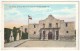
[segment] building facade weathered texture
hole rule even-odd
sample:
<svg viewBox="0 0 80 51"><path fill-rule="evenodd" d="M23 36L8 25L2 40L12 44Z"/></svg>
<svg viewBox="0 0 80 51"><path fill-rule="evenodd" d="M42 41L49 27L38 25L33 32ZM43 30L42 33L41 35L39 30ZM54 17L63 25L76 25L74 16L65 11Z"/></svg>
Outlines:
<svg viewBox="0 0 80 51"><path fill-rule="evenodd" d="M45 20L41 20L40 19L39 24L30 24L26 27L22 29L28 28L27 29L28 33L29 31L28 39L34 39L47 40L57 40L63 38L70 38L75 36L75 22L64 22L64 20L61 20L57 19L51 15L49 15ZM23 25L23 27L24 27L24 26Z"/></svg>

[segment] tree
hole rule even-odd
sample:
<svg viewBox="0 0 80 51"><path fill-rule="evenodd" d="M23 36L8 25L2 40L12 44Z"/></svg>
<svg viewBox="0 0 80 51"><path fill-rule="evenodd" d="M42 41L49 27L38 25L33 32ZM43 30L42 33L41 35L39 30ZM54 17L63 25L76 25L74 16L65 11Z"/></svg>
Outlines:
<svg viewBox="0 0 80 51"><path fill-rule="evenodd" d="M4 36L5 42L10 42L9 38L10 38L11 33L11 29L7 28L4 28Z"/></svg>
<svg viewBox="0 0 80 51"><path fill-rule="evenodd" d="M16 41L17 33L17 28L15 27L13 27L13 33L14 41Z"/></svg>

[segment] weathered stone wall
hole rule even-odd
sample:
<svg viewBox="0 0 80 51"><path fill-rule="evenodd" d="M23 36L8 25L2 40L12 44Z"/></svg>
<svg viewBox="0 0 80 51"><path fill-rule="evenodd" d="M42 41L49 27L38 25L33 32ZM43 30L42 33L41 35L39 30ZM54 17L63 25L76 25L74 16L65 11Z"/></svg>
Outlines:
<svg viewBox="0 0 80 51"><path fill-rule="evenodd" d="M65 38L68 37L66 38L70 37L75 38L72 36L75 36L75 26L74 22L68 22L61 21L61 27L59 31L60 38L64 38L63 37ZM66 28L66 24L67 22L67 27ZM68 31L68 32L67 33L67 31Z"/></svg>
<svg viewBox="0 0 80 51"><path fill-rule="evenodd" d="M32 39L36 39L37 38L38 40L39 36L39 32L38 27L40 25L36 24L29 24L29 29L28 27L29 33L29 38ZM35 26L35 27L34 28L34 26Z"/></svg>

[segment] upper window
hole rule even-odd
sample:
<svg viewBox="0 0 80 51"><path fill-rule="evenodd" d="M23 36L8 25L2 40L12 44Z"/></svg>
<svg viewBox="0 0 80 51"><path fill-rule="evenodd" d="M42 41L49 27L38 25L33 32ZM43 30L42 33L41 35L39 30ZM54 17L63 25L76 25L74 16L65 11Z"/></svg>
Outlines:
<svg viewBox="0 0 80 51"><path fill-rule="evenodd" d="M69 33L69 31L66 31L66 33Z"/></svg>
<svg viewBox="0 0 80 51"><path fill-rule="evenodd" d="M45 24L43 22L43 28L45 28Z"/></svg>
<svg viewBox="0 0 80 51"><path fill-rule="evenodd" d="M35 24L34 27L35 28L36 28Z"/></svg>
<svg viewBox="0 0 80 51"><path fill-rule="evenodd" d="M56 23L57 28L58 27L58 23Z"/></svg>
<svg viewBox="0 0 80 51"><path fill-rule="evenodd" d="M50 24L49 22L49 28L53 27L52 26L51 22Z"/></svg>
<svg viewBox="0 0 80 51"><path fill-rule="evenodd" d="M67 28L68 24L68 23L65 23Z"/></svg>
<svg viewBox="0 0 80 51"><path fill-rule="evenodd" d="M35 30L34 33L35 34L36 34Z"/></svg>

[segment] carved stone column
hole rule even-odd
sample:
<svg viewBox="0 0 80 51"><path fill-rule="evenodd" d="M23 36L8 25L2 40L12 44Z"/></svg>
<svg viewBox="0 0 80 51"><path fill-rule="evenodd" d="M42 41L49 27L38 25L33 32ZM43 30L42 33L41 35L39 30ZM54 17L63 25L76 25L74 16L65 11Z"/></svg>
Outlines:
<svg viewBox="0 0 80 51"><path fill-rule="evenodd" d="M43 40L43 34L41 30L41 40Z"/></svg>
<svg viewBox="0 0 80 51"><path fill-rule="evenodd" d="M56 29L54 32L55 35L54 40L56 40Z"/></svg>

